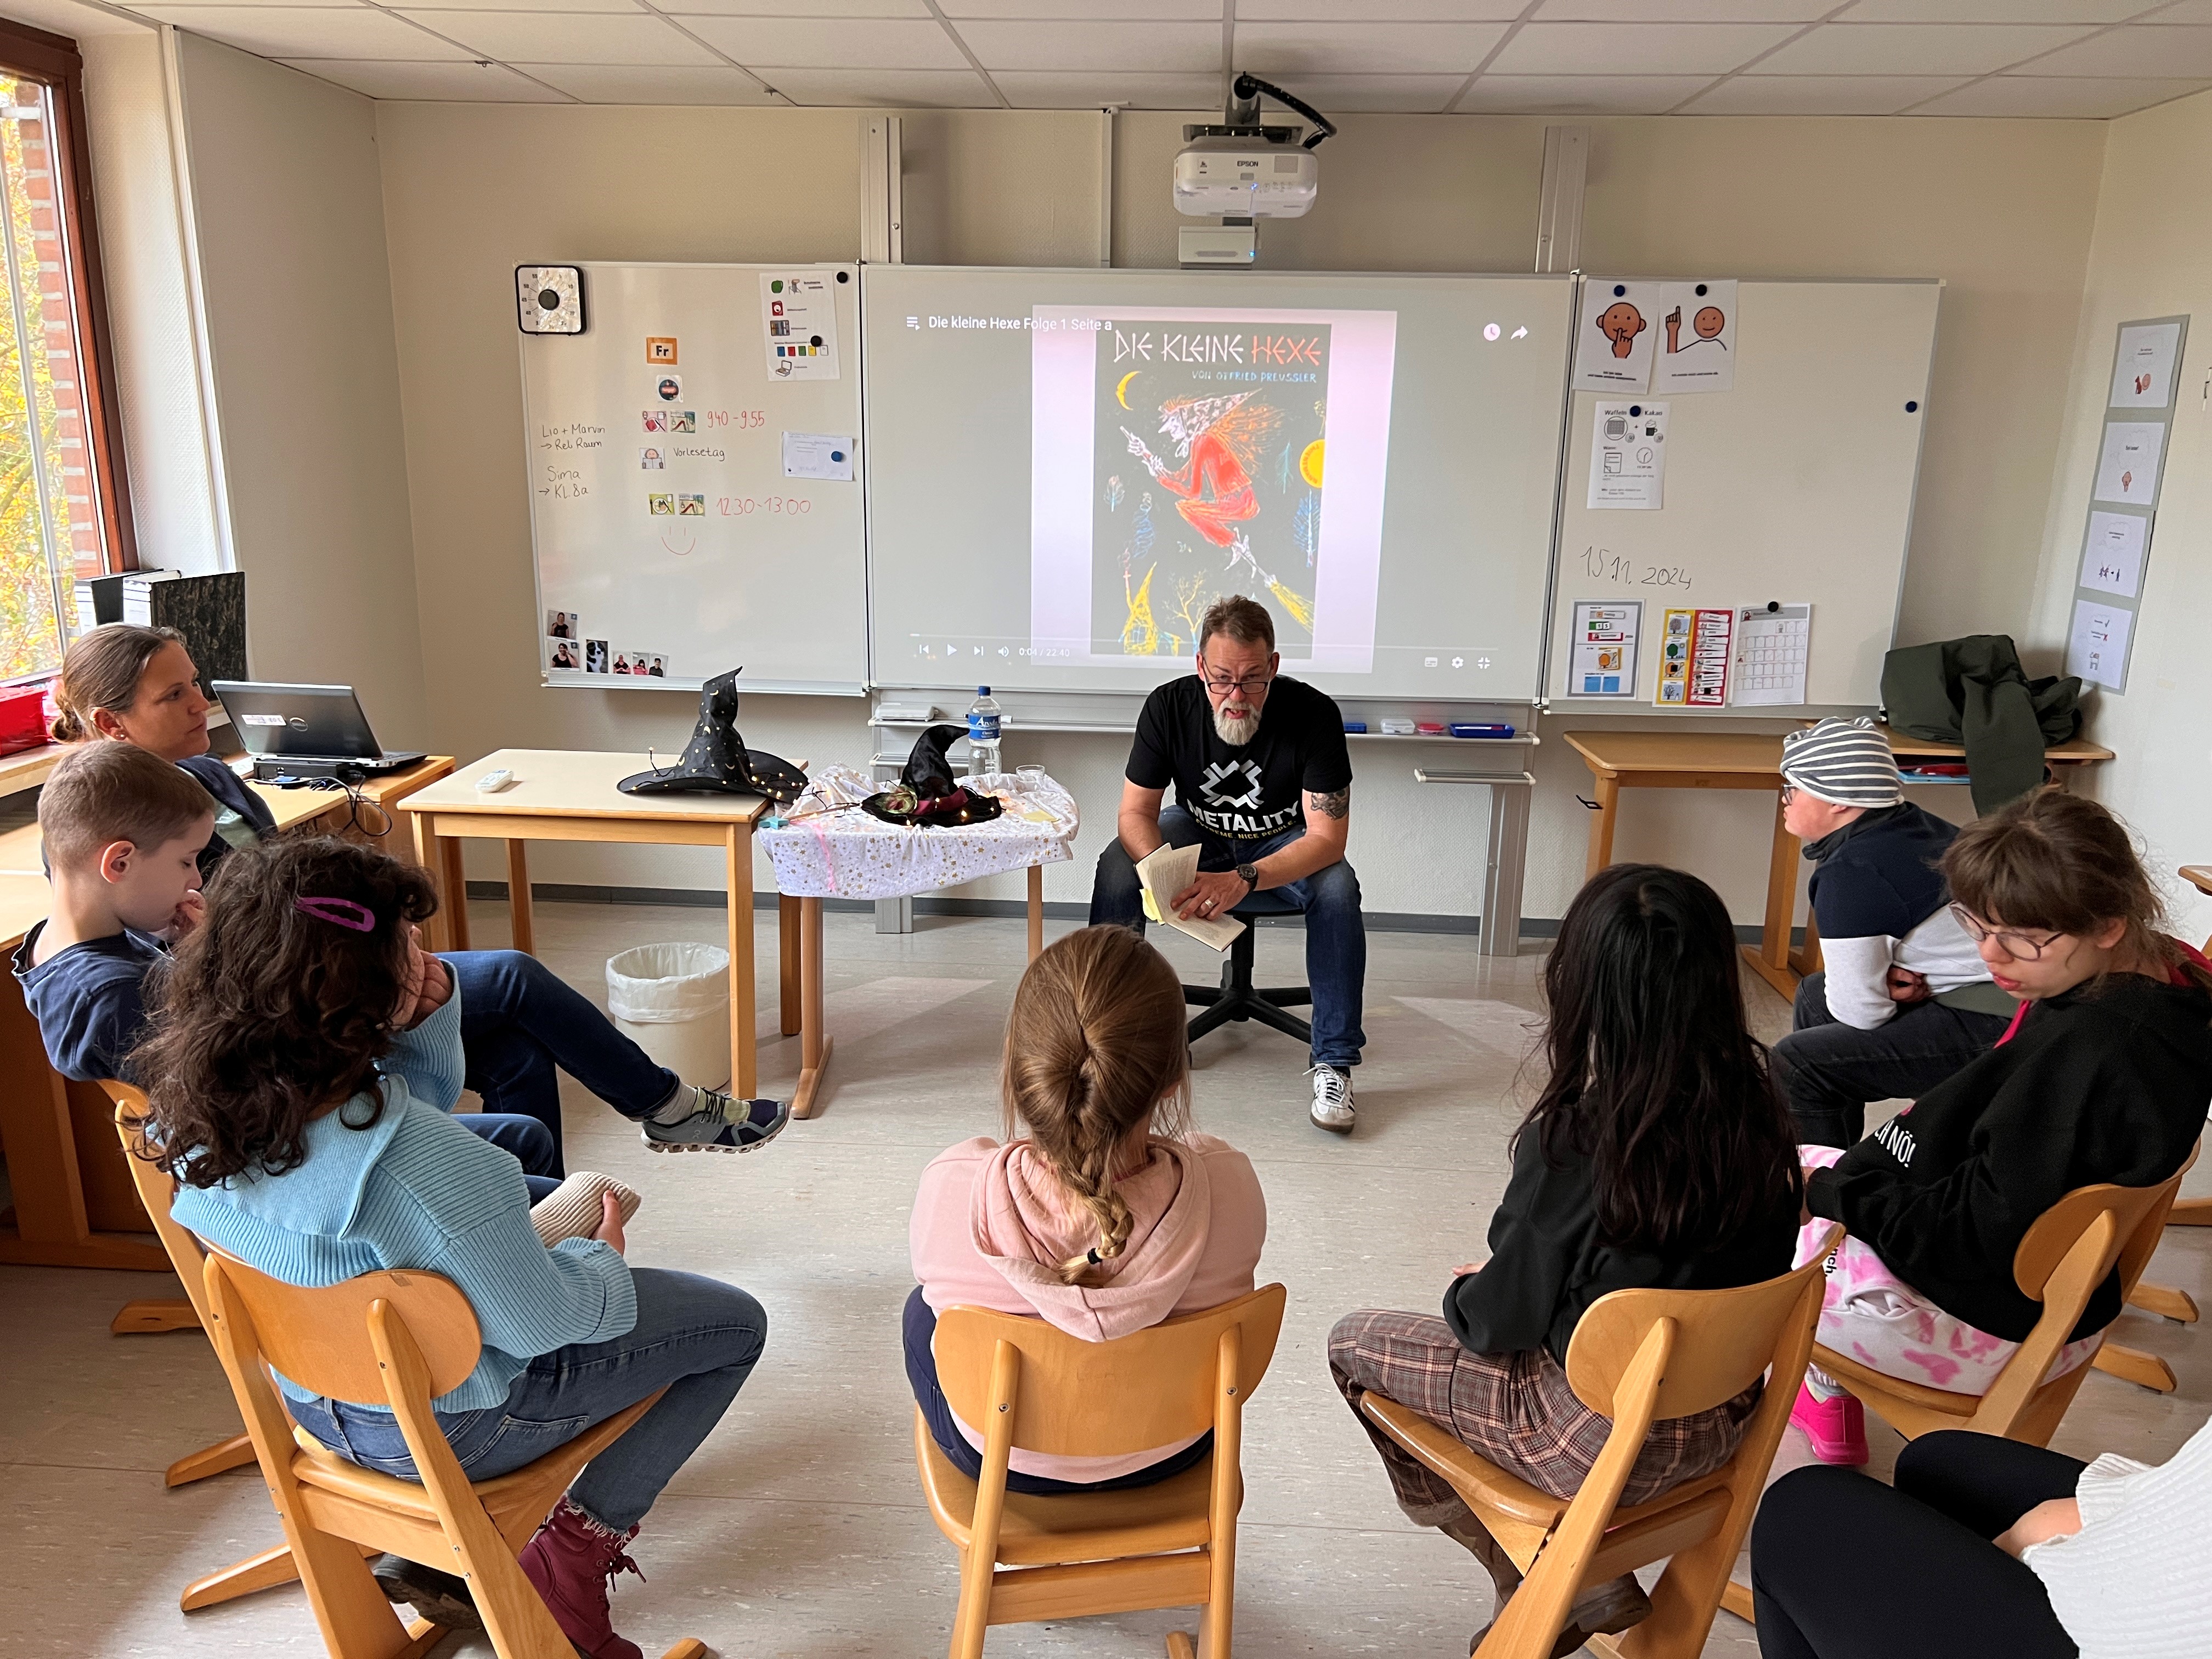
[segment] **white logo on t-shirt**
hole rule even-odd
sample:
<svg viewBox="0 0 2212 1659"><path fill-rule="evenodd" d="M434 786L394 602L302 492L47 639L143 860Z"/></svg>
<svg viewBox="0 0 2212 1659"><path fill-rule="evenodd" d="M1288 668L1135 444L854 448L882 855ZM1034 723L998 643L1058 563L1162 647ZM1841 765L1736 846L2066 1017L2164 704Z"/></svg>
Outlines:
<svg viewBox="0 0 2212 1659"><path fill-rule="evenodd" d="M1200 790L1209 805L1256 810L1261 801L1261 768L1249 759L1208 765L1201 780ZM1229 787L1241 777L1246 787L1242 793L1233 793Z"/></svg>

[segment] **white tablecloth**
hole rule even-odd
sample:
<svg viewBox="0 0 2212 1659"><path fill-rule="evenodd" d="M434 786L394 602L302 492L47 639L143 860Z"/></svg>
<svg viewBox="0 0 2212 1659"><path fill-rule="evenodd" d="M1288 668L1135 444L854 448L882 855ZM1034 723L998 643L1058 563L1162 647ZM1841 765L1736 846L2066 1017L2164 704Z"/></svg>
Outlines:
<svg viewBox="0 0 2212 1659"><path fill-rule="evenodd" d="M1000 817L981 824L910 828L884 823L856 805L794 817L787 828L756 830L756 841L767 849L783 896L809 897L893 898L962 884L986 876L1070 860L1080 820L1073 797L1048 776L1033 784L1016 775L993 774L963 780L966 787L998 796L1006 805ZM849 768L824 767L819 781L866 794L880 790ZM811 794L792 810L800 811L814 803Z"/></svg>

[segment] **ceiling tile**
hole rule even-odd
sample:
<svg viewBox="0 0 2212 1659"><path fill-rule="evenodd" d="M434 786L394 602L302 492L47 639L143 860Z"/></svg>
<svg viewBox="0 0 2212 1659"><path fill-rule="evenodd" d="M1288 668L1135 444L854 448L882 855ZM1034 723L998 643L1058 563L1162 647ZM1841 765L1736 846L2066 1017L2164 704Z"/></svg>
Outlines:
<svg viewBox="0 0 2212 1659"><path fill-rule="evenodd" d="M1211 112L1218 118L1224 96L1224 77L1219 74L1076 73L1005 70L994 72L993 79L1015 106L1024 108L1097 108L1110 103L1133 108Z"/></svg>
<svg viewBox="0 0 2212 1659"><path fill-rule="evenodd" d="M1981 81L1913 110L1916 115L2104 118L2124 114L2202 89L2209 83L2203 81L2135 78L2064 78L2005 76Z"/></svg>
<svg viewBox="0 0 2212 1659"><path fill-rule="evenodd" d="M1237 70L1266 76L1305 73L1468 73L1478 66L1507 32L1504 24L1454 23L1240 22L1236 29L1233 49Z"/></svg>
<svg viewBox="0 0 2212 1659"><path fill-rule="evenodd" d="M999 102L982 79L971 70L785 69L774 70L762 77L795 102L815 106L998 108Z"/></svg>
<svg viewBox="0 0 2212 1659"><path fill-rule="evenodd" d="M757 106L775 104L775 98L753 78L734 69L687 66L627 66L599 68L572 64L524 64L516 65L524 72L584 101L599 104L666 106Z"/></svg>
<svg viewBox="0 0 2212 1659"><path fill-rule="evenodd" d="M1543 0L1532 16L1541 21L1589 21L1735 22L1807 22L1818 20L1834 9L1835 0Z"/></svg>
<svg viewBox="0 0 2212 1659"><path fill-rule="evenodd" d="M1359 21L1512 21L1524 11L1527 0L1365 0L1355 7L1343 0L1237 0L1236 14L1240 36L1246 22L1263 21L1341 21L1355 11Z"/></svg>
<svg viewBox="0 0 2212 1659"><path fill-rule="evenodd" d="M1221 70L1222 29L1218 23L1183 22L977 21L956 25L962 39L986 70L1162 71L1204 73Z"/></svg>
<svg viewBox="0 0 2212 1659"><path fill-rule="evenodd" d="M2212 27L2130 26L2112 31L2021 66L2019 72L2029 76L2126 77L2154 79L2177 76L2212 76Z"/></svg>
<svg viewBox="0 0 2212 1659"><path fill-rule="evenodd" d="M1529 23L1516 34L1489 68L1510 75L1623 76L1727 73L1788 38L1794 30L1788 25L1598 22Z"/></svg>
<svg viewBox="0 0 2212 1659"><path fill-rule="evenodd" d="M1340 74L1301 76L1291 89L1328 115L1362 112L1438 112L1447 109L1465 82L1464 74L1422 75L1408 74ZM1271 102L1267 106L1267 119L1296 119L1294 112L1280 109Z"/></svg>
<svg viewBox="0 0 2212 1659"><path fill-rule="evenodd" d="M483 56L507 62L565 63L589 64L713 64L713 53L657 16L420 10L397 14L417 20Z"/></svg>
<svg viewBox="0 0 2212 1659"><path fill-rule="evenodd" d="M489 11L578 12L636 15L642 10L636 0L439 0L433 10Z"/></svg>
<svg viewBox="0 0 2212 1659"><path fill-rule="evenodd" d="M566 102L562 94L497 64L483 65L471 62L404 62L313 59L287 59L290 67L378 100L455 102Z"/></svg>
<svg viewBox="0 0 2212 1659"><path fill-rule="evenodd" d="M1494 113L1659 113L1671 109L1711 82L1710 76L1593 76L1502 75L1486 72L1478 79L1454 107L1459 112Z"/></svg>
<svg viewBox="0 0 2212 1659"><path fill-rule="evenodd" d="M202 5L217 4L246 9L257 9L273 5L301 9L376 9L373 7L364 7L362 0L199 0ZM163 0L155 0L150 4L133 4L131 9L133 14L143 14L137 19L141 27L158 12L167 9ZM175 0L175 3L192 4L193 0ZM38 24L38 20L27 17L21 20Z"/></svg>
<svg viewBox="0 0 2212 1659"><path fill-rule="evenodd" d="M2172 5L2157 13L2156 22L2164 25L2184 24L2212 24L2212 0L2182 0L2181 3Z"/></svg>
<svg viewBox="0 0 2212 1659"><path fill-rule="evenodd" d="M394 15L364 7L323 9L256 5L189 6L149 5L139 9L146 15L270 58L375 58L391 60L463 60L477 54L433 37Z"/></svg>
<svg viewBox="0 0 2212 1659"><path fill-rule="evenodd" d="M1224 0L939 0L939 9L947 18L1060 20L1066 21L1189 21L1221 22ZM781 0L762 0L764 5L778 5Z"/></svg>
<svg viewBox="0 0 2212 1659"><path fill-rule="evenodd" d="M820 20L702 15L685 19L685 26L734 60L747 66L800 66L865 69L963 70L969 65L942 25L933 19Z"/></svg>
<svg viewBox="0 0 2212 1659"><path fill-rule="evenodd" d="M921 18L931 15L926 0L653 0L652 9L671 15L707 14L711 15L797 17L889 17Z"/></svg>
<svg viewBox="0 0 2212 1659"><path fill-rule="evenodd" d="M1844 22L2110 24L2151 9L2158 0L1857 0L1838 20Z"/></svg>
<svg viewBox="0 0 2212 1659"><path fill-rule="evenodd" d="M1684 108L1685 114L1887 115L1965 84L1966 76L1808 76L1745 75L1726 80Z"/></svg>
<svg viewBox="0 0 2212 1659"><path fill-rule="evenodd" d="M2087 26L1936 24L1832 24L1814 30L1759 64L1762 74L1986 74L2061 46L2091 32Z"/></svg>

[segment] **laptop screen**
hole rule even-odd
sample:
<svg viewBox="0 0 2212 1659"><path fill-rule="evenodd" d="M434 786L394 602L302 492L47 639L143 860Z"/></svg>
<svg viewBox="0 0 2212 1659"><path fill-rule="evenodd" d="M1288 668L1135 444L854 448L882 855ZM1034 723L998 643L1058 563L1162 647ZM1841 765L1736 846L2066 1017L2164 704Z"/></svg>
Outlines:
<svg viewBox="0 0 2212 1659"><path fill-rule="evenodd" d="M375 761L383 754L350 686L293 685L217 681L210 688L222 703L246 750L258 758Z"/></svg>

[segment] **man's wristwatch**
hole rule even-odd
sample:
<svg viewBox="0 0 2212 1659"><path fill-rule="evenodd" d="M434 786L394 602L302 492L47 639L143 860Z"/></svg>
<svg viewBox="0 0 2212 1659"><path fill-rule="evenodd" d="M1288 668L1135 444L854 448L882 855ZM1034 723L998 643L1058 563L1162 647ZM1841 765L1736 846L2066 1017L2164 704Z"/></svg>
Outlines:
<svg viewBox="0 0 2212 1659"><path fill-rule="evenodd" d="M1259 890L1260 884L1258 872L1255 866L1250 863L1240 863L1235 866L1235 872L1248 883L1248 896Z"/></svg>

